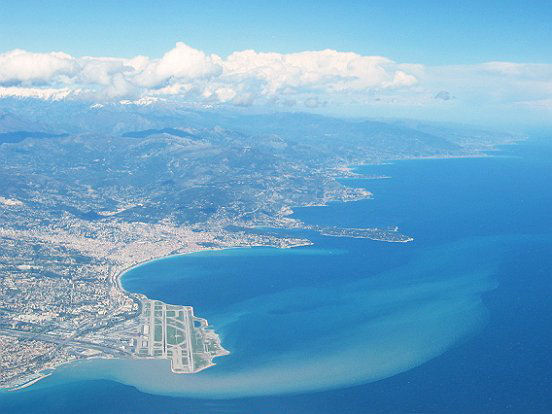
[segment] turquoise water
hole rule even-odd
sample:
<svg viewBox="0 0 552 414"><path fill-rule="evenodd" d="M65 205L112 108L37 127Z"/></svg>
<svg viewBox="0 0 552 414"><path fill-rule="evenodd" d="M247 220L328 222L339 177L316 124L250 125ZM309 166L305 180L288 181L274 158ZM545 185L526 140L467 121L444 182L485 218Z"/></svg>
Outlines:
<svg viewBox="0 0 552 414"><path fill-rule="evenodd" d="M376 195L373 200L296 210L296 216L312 224L358 227L400 225L401 231L414 237L415 242L403 244L309 235L316 245L292 249L253 248L200 253L155 261L129 271L122 280L126 288L171 303L193 305L198 316L206 317L221 335L231 355L216 360L217 366L193 376L173 376L164 361L95 361L68 366L29 390L0 396L0 412L39 412L161 412L187 413L234 412L298 413L435 412L549 412L552 408L549 345L552 340L551 318L552 268L551 171L552 148L541 141L503 149L501 158L407 161L386 165L361 167L365 173L391 175L390 180L346 180L347 185L365 186Z"/></svg>

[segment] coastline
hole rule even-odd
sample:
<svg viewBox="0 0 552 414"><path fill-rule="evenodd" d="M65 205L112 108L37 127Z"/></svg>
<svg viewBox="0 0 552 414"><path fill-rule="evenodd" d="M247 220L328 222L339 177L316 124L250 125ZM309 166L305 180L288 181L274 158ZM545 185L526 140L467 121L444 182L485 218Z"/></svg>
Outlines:
<svg viewBox="0 0 552 414"><path fill-rule="evenodd" d="M287 245L267 245L263 244L242 246L228 246L215 248L198 246L188 251L179 252L175 251L167 255L163 255L144 260L136 261L126 265L117 266L113 267L108 279L114 287L127 297L140 303L139 308L140 310L145 300L150 300L145 295L128 291L123 287L122 278L124 274L130 270L150 262L205 251L213 251L251 247L264 247L287 248L298 247L307 245L311 245L314 243L303 243L305 244ZM493 157L493 155L481 153L482 154L460 155L443 155L415 157L407 157L387 160L380 163L367 163L351 164L352 169L364 166L388 164L394 161L409 160L417 160L463 158L482 158ZM319 203L308 204L300 206L287 207L289 213L281 216L284 217L293 214L293 208L300 208L318 206L327 206L332 202L344 202L344 203L372 198L372 194L368 193L363 197L354 198L348 199L330 198ZM15 391L29 387L53 374L50 372L46 374L39 374L35 379L30 375L28 380L22 384L8 389L6 391ZM345 237L358 238L366 238L378 241L393 242L406 242L414 240L385 240L367 237L357 237L349 235ZM73 360L66 361L52 368L52 371L63 365L76 362ZM128 320L139 318L139 312L132 317ZM103 357L86 358L89 359L98 358L105 359L111 359ZM202 368L205 369L215 364Z"/></svg>
<svg viewBox="0 0 552 414"><path fill-rule="evenodd" d="M193 250L161 256L150 259L135 262L121 269L116 269L110 277L112 283L122 294L138 303L138 311L130 320L139 320L146 302L157 301L147 297L146 295L129 291L124 288L122 281L124 274L131 270L146 264L173 257L178 257L206 251L218 251L236 249L260 247L283 248L291 248L312 245L312 242L305 242L286 245L267 245L263 244L242 246L234 246L211 248L213 247L200 247ZM210 356L209 363L201 367L190 372L184 372L176 370L171 359L170 364L171 372L175 374L195 374L215 365L214 359L221 356L229 355L231 352L222 346L219 335L209 328L207 319L199 317L194 315L194 308L190 305L176 305L166 304L169 306L177 306L189 309L194 319L201 322L199 329L205 337L208 337L216 342L220 349L217 353ZM133 357L128 360L148 359L153 360L157 359L164 360L168 358L144 357ZM101 360L106 358L99 357ZM39 381L42 377L35 380Z"/></svg>
<svg viewBox="0 0 552 414"><path fill-rule="evenodd" d="M202 247L185 252L177 253L172 253L164 256L160 256L140 261L135 262L121 269L117 269L110 277L119 290L126 295L140 295L149 300L145 295L128 291L122 286L122 277L124 273L148 263L173 257L177 257L207 251L217 251L248 248L263 247L279 248L288 249L313 245L312 241L304 243L292 244L287 246L259 244L255 245L239 246L240 245L232 246L218 247L214 248L210 247Z"/></svg>
<svg viewBox="0 0 552 414"><path fill-rule="evenodd" d="M37 377L33 378L22 384L11 388L9 388L5 391L9 392L13 392L21 390L31 386L36 383L46 378L51 375L53 374L51 373L47 373L49 374L44 374Z"/></svg>

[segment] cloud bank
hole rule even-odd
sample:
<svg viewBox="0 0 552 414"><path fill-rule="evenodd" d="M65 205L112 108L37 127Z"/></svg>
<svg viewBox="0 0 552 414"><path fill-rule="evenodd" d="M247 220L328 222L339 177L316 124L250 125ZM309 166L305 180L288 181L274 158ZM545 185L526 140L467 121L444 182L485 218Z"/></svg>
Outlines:
<svg viewBox="0 0 552 414"><path fill-rule="evenodd" d="M356 53L331 50L309 51L285 54L277 53L263 53L252 50L237 51L226 57L206 53L180 42L161 57L156 59L145 56L131 58L101 57L75 57L62 52L38 53L17 49L0 54L0 96L33 97L52 100L77 99L99 102L152 102L156 99L166 99L205 104L225 104L242 105L265 104L292 106L297 104L308 108L342 105L413 107L428 106L491 105L497 108L506 107L533 108L537 110L552 110L552 64L493 62L470 65L436 66L400 63L382 56L364 56Z"/></svg>
<svg viewBox="0 0 552 414"><path fill-rule="evenodd" d="M329 50L288 54L270 53L260 53L250 50L236 52L224 59L217 55L209 55L180 42L159 59L138 56L130 59L99 57L74 57L61 52L35 53L22 50L15 50L0 54L0 84L3 94L48 96L56 98L60 96L53 93L40 92L41 87L45 90L63 90L82 97L95 97L99 99L118 99L142 97L146 95L182 97L198 100L242 104L252 103L257 99L277 99L307 94L342 94L409 87L417 83L417 78L409 69L386 58L374 56L362 56L355 53L346 53Z"/></svg>

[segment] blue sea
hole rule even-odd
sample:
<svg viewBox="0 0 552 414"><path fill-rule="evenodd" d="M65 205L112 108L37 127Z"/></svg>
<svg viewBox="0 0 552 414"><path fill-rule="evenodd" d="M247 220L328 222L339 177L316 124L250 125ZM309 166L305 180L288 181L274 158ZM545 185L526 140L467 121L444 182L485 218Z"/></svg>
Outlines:
<svg viewBox="0 0 552 414"><path fill-rule="evenodd" d="M381 413L552 413L552 145L543 139L505 147L488 158L413 160L359 167L361 173L391 176L381 180L347 179L344 184L366 188L375 194L372 200L296 209L294 216L310 224L350 227L396 226L416 240L409 243L390 243L359 239L324 237L311 232L292 232L313 240L314 245L290 249L256 248L203 252L154 261L128 271L122 280L125 288L169 303L190 305L216 329L230 355L216 359L216 366L195 375L172 375L166 361L90 361L63 367L49 378L23 391L0 394L0 413L178 413L357 414Z"/></svg>

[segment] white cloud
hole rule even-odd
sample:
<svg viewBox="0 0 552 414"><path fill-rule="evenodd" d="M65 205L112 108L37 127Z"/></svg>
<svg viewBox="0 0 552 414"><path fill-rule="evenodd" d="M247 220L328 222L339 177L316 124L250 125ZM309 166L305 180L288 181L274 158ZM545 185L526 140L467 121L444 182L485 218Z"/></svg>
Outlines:
<svg viewBox="0 0 552 414"><path fill-rule="evenodd" d="M41 53L33 53L18 49L0 54L0 84L5 84L47 83L57 79L59 76L70 76L76 69L75 61L71 56L61 52Z"/></svg>
<svg viewBox="0 0 552 414"><path fill-rule="evenodd" d="M217 55L209 55L180 42L159 59L153 59L143 56L127 59L104 57L87 57L77 58L60 52L44 53L31 53L20 49L0 54L0 85L34 88L39 84L49 88L62 87L86 90L88 95L93 93L106 99L133 98L146 95L176 95L221 102L229 102L242 104L261 99L272 99L314 93L333 94L402 88L412 86L418 81L407 65L401 66L386 58L377 56L364 56L349 52L345 53L333 50L309 51L289 54L263 53L247 50L233 53L225 59Z"/></svg>
<svg viewBox="0 0 552 414"><path fill-rule="evenodd" d="M222 73L222 59L216 55L207 55L203 52L192 48L182 42L178 42L174 48L163 55L161 59L149 62L141 67L138 67L137 73L134 77L136 84L140 86L154 88L161 86L166 86L166 82L207 78L217 76Z"/></svg>
<svg viewBox="0 0 552 414"><path fill-rule="evenodd" d="M135 69L127 63L129 61L122 59L110 58L84 57L78 60L79 71L76 81L86 84L108 85L112 84L113 75L127 73Z"/></svg>
<svg viewBox="0 0 552 414"><path fill-rule="evenodd" d="M447 91L454 99L454 107L473 105L519 106L522 101L525 106L546 107L552 95L552 65L503 62L490 62L474 65L430 66L414 63L398 63L383 56L364 56L356 53L327 50L292 53L264 53L248 50L234 52L225 58L198 50L180 42L158 59L138 55L131 59L108 57L75 57L61 52L35 53L17 49L0 54L0 96L37 97L43 99L64 99L68 97L99 101L124 101L135 102L148 97L180 99L201 104L225 103L239 105L263 104L278 105L298 104L307 107L346 105L378 105L410 107L451 107L451 102L434 98L442 91Z"/></svg>
<svg viewBox="0 0 552 414"><path fill-rule="evenodd" d="M362 56L355 53L338 52L334 50L312 51L288 54L270 53L258 53L251 50L232 53L224 62L224 77L238 81L242 79L257 79L263 86L262 93L269 96L297 91L312 90L328 92L357 91L369 89L382 89L394 87L409 86L417 82L415 77L397 69L397 65L389 59L375 56Z"/></svg>

